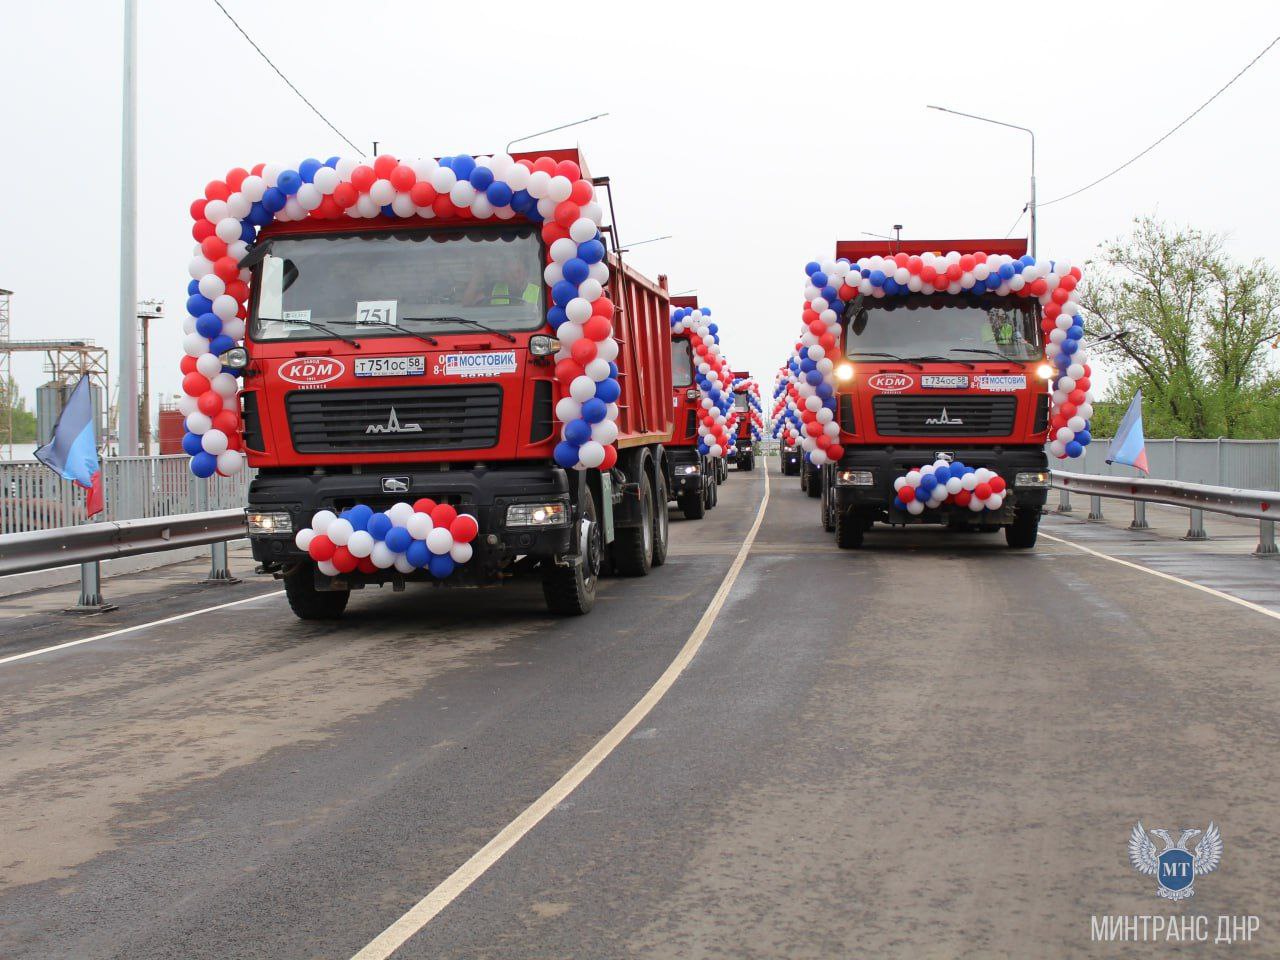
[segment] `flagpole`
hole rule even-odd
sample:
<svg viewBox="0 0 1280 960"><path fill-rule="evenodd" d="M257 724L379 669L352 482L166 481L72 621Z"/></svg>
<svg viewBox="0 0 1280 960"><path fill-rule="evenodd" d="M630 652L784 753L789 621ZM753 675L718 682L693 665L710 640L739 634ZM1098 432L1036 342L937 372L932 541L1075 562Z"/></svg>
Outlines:
<svg viewBox="0 0 1280 960"><path fill-rule="evenodd" d="M119 339L119 398L117 416L118 456L136 456L138 444L138 388L136 268L136 55L137 32L136 0L124 0L124 35L122 100Z"/></svg>

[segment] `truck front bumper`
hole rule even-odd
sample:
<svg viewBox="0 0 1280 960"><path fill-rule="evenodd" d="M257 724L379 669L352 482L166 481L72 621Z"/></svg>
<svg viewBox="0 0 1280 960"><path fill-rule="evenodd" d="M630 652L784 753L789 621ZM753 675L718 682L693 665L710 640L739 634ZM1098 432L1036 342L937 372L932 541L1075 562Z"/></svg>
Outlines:
<svg viewBox="0 0 1280 960"><path fill-rule="evenodd" d="M704 489L705 477L703 460L694 447L666 447L666 454L671 467L671 482L669 495L670 499L675 500L688 496L700 495Z"/></svg>
<svg viewBox="0 0 1280 960"><path fill-rule="evenodd" d="M944 522L949 518L964 520L968 510L925 511L932 516L916 517L892 507L895 496L894 481L909 471L934 462L943 450L954 460L973 467L984 467L997 473L1005 480L1007 491L1005 505L994 517L987 515L984 522L1008 523L1014 510L1044 507L1048 493L1048 467L1046 454L1040 447L946 447L936 444L929 447L882 447L870 448L848 447L839 464L827 468L833 482L829 492L836 509L856 508L869 511L884 510L883 518L895 523ZM1046 479L1042 485L1017 484L1018 474L1043 474ZM983 517L979 514L971 514L975 522ZM845 473L854 474L847 480L841 477Z"/></svg>
<svg viewBox="0 0 1280 960"><path fill-rule="evenodd" d="M279 571L308 558L294 543L295 532L310 525L313 515L321 509L340 511L360 502L381 511L402 500L412 503L424 496L454 506L459 512L474 515L479 525L471 561L459 566L448 582L466 585L494 582L522 555L544 560L566 556L573 548L569 477L558 467L415 471L411 467L368 474L260 474L250 485L247 511L286 512L292 520L292 531L249 536L254 558L268 571ZM509 509L515 504L564 503L563 520L555 525L534 526L509 524ZM392 569L372 574L351 574L341 579L354 586L370 583L435 579L425 570L406 575Z"/></svg>

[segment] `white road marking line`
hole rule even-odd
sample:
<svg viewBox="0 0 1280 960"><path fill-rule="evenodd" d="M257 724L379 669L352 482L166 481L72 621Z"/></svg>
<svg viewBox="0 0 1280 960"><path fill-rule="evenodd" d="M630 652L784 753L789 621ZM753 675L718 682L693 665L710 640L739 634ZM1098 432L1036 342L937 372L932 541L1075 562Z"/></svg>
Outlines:
<svg viewBox="0 0 1280 960"><path fill-rule="evenodd" d="M636 728L670 689L698 651L726 600L741 570L763 520L769 499L769 474L762 470L765 489L756 517L722 583L679 653L658 680L623 718L550 788L470 858L402 916L354 956L353 960L386 960L474 883L579 786Z"/></svg>
<svg viewBox="0 0 1280 960"><path fill-rule="evenodd" d="M1280 613L1244 599L1218 590L1208 586L1191 581L1155 569L1151 567L1121 559L1068 540L1045 533L1041 531L1040 536L1072 547L1085 553L1189 587L1246 608L1274 619L1280 620Z"/></svg>
<svg viewBox="0 0 1280 960"><path fill-rule="evenodd" d="M282 596L285 591L280 590L273 592L216 605L150 622L122 628L97 635L58 644L6 657L0 659L0 665L35 657L40 655L122 635L152 627L159 626L191 618L199 615L265 599Z"/></svg>

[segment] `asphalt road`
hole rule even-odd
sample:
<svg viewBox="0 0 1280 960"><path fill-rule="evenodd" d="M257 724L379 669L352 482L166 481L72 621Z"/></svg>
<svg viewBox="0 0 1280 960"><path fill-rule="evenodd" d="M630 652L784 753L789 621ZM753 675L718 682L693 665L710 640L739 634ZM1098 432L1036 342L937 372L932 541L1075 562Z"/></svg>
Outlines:
<svg viewBox="0 0 1280 960"><path fill-rule="evenodd" d="M1263 929L1231 955L1280 955L1278 836L1280 825L1280 619L1046 538L1033 553L1012 553L994 536L877 531L861 552L838 551L817 525L817 504L775 473L766 516L734 586L694 659L647 716L570 796L403 946L396 957L985 957L1132 956L1133 946L1090 943L1091 914L1258 914ZM0 665L0 958L349 958L445 879L556 782L647 693L684 646L733 561L765 490L762 472L732 475L705 521L673 521L670 563L644 580L609 580L591 617L561 621L544 614L538 590L359 594L339 626L298 624L269 580L211 591L192 586L200 565L184 565L107 583L122 611L85 621L65 615L66 588L0 602L0 658L240 599L244 604ZM1273 604L1280 566L1211 542L1189 564L1177 541L1054 516L1044 530L1095 550ZM1138 818L1148 827L1222 827L1222 868L1197 880L1194 899L1173 906L1127 864L1126 839Z"/></svg>

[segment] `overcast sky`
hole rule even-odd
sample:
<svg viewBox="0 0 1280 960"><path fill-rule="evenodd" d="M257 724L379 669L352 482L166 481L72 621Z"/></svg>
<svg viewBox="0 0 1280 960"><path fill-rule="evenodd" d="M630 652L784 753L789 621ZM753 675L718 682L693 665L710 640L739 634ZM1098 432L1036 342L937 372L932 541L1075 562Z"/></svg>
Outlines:
<svg viewBox="0 0 1280 960"><path fill-rule="evenodd" d="M905 224L905 238L1003 237L1028 196L1029 149L1025 134L925 110L933 102L1035 128L1038 139L1038 184L1042 204L1093 179L1149 144L1214 91L1280 32L1280 10L1266 3L879 4L513 3L307 2L224 0L225 5L291 80L353 141L404 157L492 152L511 138L604 110L611 116L524 146L581 145L593 175L610 175L623 242L672 233L673 239L637 248L630 261L651 276L666 273L674 292L694 288L719 319L729 359L770 382L797 328L806 260L831 253L834 241ZM0 45L5 148L0 153L0 287L12 289L14 338L92 336L115 352L117 326L122 4L116 0L7 5ZM235 166L353 153L271 71L210 0L139 0L139 297L165 299L170 314L153 336L153 390L176 391L181 318L192 242L188 206L208 182ZM1040 212L1039 252L1080 262L1146 212L1228 234L1236 256L1276 260L1279 50L1273 50L1227 93L1159 149L1100 187ZM29 398L43 378L38 357L17 357L14 371Z"/></svg>

